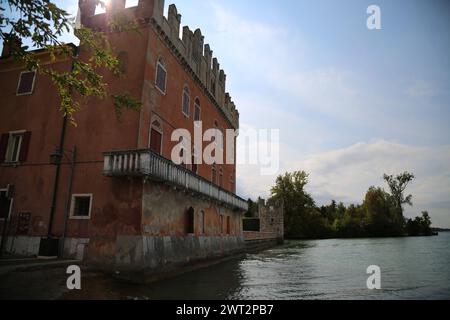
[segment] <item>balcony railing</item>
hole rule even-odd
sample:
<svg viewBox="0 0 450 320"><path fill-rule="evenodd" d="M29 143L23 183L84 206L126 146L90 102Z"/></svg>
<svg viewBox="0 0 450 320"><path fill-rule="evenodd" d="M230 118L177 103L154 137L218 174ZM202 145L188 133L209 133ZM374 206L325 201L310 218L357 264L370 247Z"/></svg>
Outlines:
<svg viewBox="0 0 450 320"><path fill-rule="evenodd" d="M108 152L104 153L104 175L111 177L134 177L145 176L157 181L163 181L184 189L206 197L235 209L248 210L248 202L228 191L221 188L181 166L175 164L171 161L149 150L130 150L126 151Z"/></svg>

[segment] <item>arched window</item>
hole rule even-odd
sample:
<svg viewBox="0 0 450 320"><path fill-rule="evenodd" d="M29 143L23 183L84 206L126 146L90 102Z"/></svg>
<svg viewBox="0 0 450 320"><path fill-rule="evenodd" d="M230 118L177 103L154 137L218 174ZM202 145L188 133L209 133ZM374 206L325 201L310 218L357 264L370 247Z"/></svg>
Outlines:
<svg viewBox="0 0 450 320"><path fill-rule="evenodd" d="M159 120L153 120L151 125L150 134L149 145L150 143L150 150L151 150L156 153L161 154L162 154L162 143L163 131L162 126Z"/></svg>
<svg viewBox="0 0 450 320"><path fill-rule="evenodd" d="M194 210L191 206L186 212L186 234L193 234L195 233L194 226Z"/></svg>
<svg viewBox="0 0 450 320"><path fill-rule="evenodd" d="M189 90L187 86L185 86L183 90L182 101L182 110L183 114L187 117L189 117L190 101L190 97Z"/></svg>
<svg viewBox="0 0 450 320"><path fill-rule="evenodd" d="M162 58L159 58L156 64L155 87L160 91L160 92L164 94L166 93L167 75L167 71L165 67L165 65Z"/></svg>
<svg viewBox="0 0 450 320"><path fill-rule="evenodd" d="M201 111L200 102L198 98L196 98L194 104L194 121L197 122L201 121Z"/></svg>

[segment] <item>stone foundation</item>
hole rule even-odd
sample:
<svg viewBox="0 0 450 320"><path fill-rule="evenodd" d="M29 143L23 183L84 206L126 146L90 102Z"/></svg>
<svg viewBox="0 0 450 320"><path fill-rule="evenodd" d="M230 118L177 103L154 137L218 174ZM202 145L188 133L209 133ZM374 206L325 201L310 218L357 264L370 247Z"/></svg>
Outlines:
<svg viewBox="0 0 450 320"><path fill-rule="evenodd" d="M108 272L125 279L140 282L146 282L151 281L176 273L187 271L196 265L213 261L245 252L245 244L242 237L228 236L190 236L118 236L115 243L114 249L115 253L113 262L111 259L98 259L98 251L95 255L95 260L89 260L88 264L100 270ZM95 249L91 245L90 250ZM111 250L110 246L106 246Z"/></svg>
<svg viewBox="0 0 450 320"><path fill-rule="evenodd" d="M4 252L15 255L26 256L33 257L38 255L41 237L39 236L8 236L5 244L4 245ZM85 257L85 253L90 239L80 238L65 238L64 253L63 257L67 259L74 259L78 260L83 261Z"/></svg>

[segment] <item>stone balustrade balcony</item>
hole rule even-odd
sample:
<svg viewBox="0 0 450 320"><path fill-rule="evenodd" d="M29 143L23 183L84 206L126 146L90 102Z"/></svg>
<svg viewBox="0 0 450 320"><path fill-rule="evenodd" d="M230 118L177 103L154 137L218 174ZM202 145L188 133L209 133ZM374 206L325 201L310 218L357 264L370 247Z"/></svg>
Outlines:
<svg viewBox="0 0 450 320"><path fill-rule="evenodd" d="M110 177L146 177L151 180L167 183L190 192L192 192L202 197L206 197L221 204L237 210L248 211L248 205L247 201L199 176L191 171L179 165L177 165L171 161L148 149L136 150L104 152L104 175Z"/></svg>

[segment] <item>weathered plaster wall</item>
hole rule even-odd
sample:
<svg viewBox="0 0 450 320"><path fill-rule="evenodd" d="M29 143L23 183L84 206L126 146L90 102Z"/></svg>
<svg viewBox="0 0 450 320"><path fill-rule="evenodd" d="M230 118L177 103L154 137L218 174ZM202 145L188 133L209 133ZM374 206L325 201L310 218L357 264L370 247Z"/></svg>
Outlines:
<svg viewBox="0 0 450 320"><path fill-rule="evenodd" d="M242 237L230 236L219 236L213 237L188 235L190 236L147 236L131 237L121 236L117 239L114 271L145 271L149 273L158 273L163 272L167 269L172 269L186 265L190 263L213 258L218 258L237 253L242 252L244 245Z"/></svg>
<svg viewBox="0 0 450 320"><path fill-rule="evenodd" d="M89 262L94 266L116 272L141 271L153 274L163 272L167 269L177 268L193 262L215 258L223 257L243 251L245 246L243 236L241 219L243 214L191 194L158 182L148 181L143 185L141 231L142 235L128 235L120 234L114 240L101 242L99 238L89 244ZM187 211L191 206L194 210L194 233L188 234L186 229L188 217ZM227 217L229 217L229 228L227 228ZM95 254L91 255L93 249Z"/></svg>
<svg viewBox="0 0 450 320"><path fill-rule="evenodd" d="M266 204L265 199L260 199L258 206L258 217L260 221L260 231L258 232L248 231L250 232L244 232L244 237L246 241L256 241L276 239L279 241L282 241L284 237L284 217L283 206L278 204Z"/></svg>
<svg viewBox="0 0 450 320"><path fill-rule="evenodd" d="M215 203L167 185L162 183L156 183L149 181L144 184L144 189L142 203L143 212L142 219L142 234L146 236L186 236L186 230L187 216L186 212L191 206L194 210L194 225L195 235L214 236L242 236L242 213L220 206ZM227 216L230 220L230 229L228 235L227 228ZM202 212L204 212L205 221L202 221Z"/></svg>

